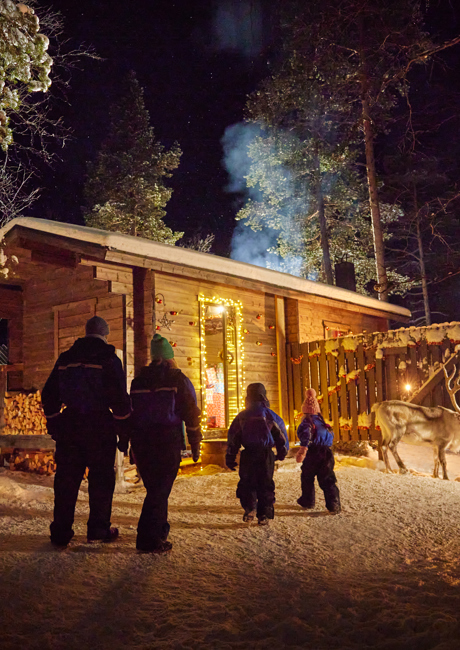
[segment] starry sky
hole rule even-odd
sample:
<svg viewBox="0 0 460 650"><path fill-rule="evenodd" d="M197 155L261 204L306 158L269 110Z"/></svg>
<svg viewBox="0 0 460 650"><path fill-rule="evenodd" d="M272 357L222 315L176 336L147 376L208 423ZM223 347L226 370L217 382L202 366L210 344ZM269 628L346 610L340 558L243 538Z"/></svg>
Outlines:
<svg viewBox="0 0 460 650"><path fill-rule="evenodd" d="M45 172L43 195L34 208L34 216L81 223L82 188L88 161L94 159L106 132L110 106L118 97L120 79L130 70L134 70L145 93L145 101L157 138L167 147L177 140L183 151L180 166L168 181L175 191L167 207L166 224L176 230L184 230L186 235L216 233L213 252L228 256L238 203L234 194L227 192L229 180L223 162L222 140L226 129L242 120L246 96L268 72L271 36L270 16L259 0L145 0L120 2L103 0L62 0L52 5L62 13L66 35L73 44L82 43L93 46L101 61L85 60L80 70L73 71L68 97L68 105L60 104L65 121L73 130L73 139L60 154L63 161Z"/></svg>

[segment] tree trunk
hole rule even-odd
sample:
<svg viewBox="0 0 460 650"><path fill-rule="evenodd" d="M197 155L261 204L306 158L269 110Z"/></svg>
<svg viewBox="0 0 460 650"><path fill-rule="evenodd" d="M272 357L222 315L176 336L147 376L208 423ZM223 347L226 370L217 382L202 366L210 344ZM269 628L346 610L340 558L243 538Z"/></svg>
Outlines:
<svg viewBox="0 0 460 650"><path fill-rule="evenodd" d="M324 270L327 284L334 285L334 280L330 255L329 242L328 237L324 203L324 198L322 188L320 164L317 151L315 156L316 172L316 198L320 230L320 237L323 259Z"/></svg>
<svg viewBox="0 0 460 650"><path fill-rule="evenodd" d="M429 301L428 288L426 275L426 271L424 259L424 253L419 221L417 218L416 228L416 232L419 255L419 263L421 275L422 290L424 306L425 313L426 325L431 325L431 313Z"/></svg>
<svg viewBox="0 0 460 650"><path fill-rule="evenodd" d="M388 298L388 281L385 262L383 232L381 218L377 186L374 153L374 139L372 126L369 113L369 104L364 90L365 86L365 82L363 82L363 89L362 112L365 148L367 175L373 236L379 299L386 301Z"/></svg>
<svg viewBox="0 0 460 650"><path fill-rule="evenodd" d="M360 75L362 106L362 114L367 175L371 216L374 248L379 299L384 301L388 300L388 282L385 263L383 234L377 186L374 151L374 137L371 119L369 101L369 76L367 67L366 46L366 28L363 15L360 16Z"/></svg>

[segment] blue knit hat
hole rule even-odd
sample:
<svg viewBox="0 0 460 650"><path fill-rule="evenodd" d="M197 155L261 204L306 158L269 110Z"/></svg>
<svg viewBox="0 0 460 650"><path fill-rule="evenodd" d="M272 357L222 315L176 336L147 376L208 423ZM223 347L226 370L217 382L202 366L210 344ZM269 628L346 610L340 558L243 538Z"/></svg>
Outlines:
<svg viewBox="0 0 460 650"><path fill-rule="evenodd" d="M166 338L162 337L160 334L156 333L151 341L151 356L152 360L156 360L161 358L166 360L174 358L174 351L171 345Z"/></svg>

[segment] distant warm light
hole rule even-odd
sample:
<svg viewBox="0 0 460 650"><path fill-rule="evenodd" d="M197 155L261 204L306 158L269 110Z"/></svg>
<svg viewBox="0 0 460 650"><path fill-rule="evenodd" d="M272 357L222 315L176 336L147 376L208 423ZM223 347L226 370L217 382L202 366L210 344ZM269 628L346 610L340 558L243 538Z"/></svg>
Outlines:
<svg viewBox="0 0 460 650"><path fill-rule="evenodd" d="M411 391L412 388L410 384L406 384L405 387L406 391L409 391L407 392Z"/></svg>
<svg viewBox="0 0 460 650"><path fill-rule="evenodd" d="M224 306L217 306L215 309L215 310L217 313L221 313L225 311L225 310Z"/></svg>

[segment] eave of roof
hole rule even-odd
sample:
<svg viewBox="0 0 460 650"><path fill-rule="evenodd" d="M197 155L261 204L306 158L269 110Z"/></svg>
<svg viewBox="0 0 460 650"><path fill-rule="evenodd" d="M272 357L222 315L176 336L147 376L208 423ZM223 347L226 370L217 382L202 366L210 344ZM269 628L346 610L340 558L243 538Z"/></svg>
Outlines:
<svg viewBox="0 0 460 650"><path fill-rule="evenodd" d="M220 273L267 284L272 286L344 302L376 310L391 317L409 318L411 314L408 309L337 287L301 278L284 273L225 258L180 247L163 244L146 239L72 224L28 217L19 217L8 222L0 231L0 240L17 226L35 231L39 231L63 237L98 245L105 248L138 256L181 265L197 269Z"/></svg>

